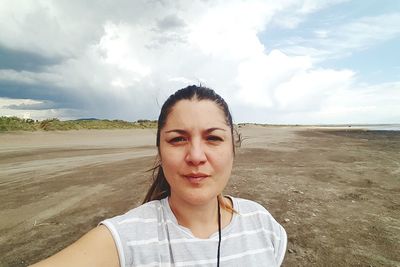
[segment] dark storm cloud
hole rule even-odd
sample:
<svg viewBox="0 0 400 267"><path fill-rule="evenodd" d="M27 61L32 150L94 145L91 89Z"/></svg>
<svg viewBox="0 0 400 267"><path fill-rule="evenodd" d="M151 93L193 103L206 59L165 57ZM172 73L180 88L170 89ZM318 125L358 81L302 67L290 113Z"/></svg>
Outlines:
<svg viewBox="0 0 400 267"><path fill-rule="evenodd" d="M51 102L51 108L55 109L60 108L83 108L85 105L85 101L84 101L75 95L69 92L69 90L64 88L59 88L52 86L48 86L44 84L36 85L23 84L0 81L0 96L13 99L30 99L40 101L44 101L48 106ZM12 105L8 108L15 109L28 109L28 105ZM45 109L44 106L46 105L39 106L38 104L37 108L31 108L34 109Z"/></svg>
<svg viewBox="0 0 400 267"><path fill-rule="evenodd" d="M11 82L0 81L0 96L13 99L29 99L43 102L28 104L24 103L5 106L3 107L10 110L58 110L61 117L74 118L92 117L102 119L121 119L130 121L134 121L138 119L155 119L158 110L155 99L149 98L146 92L137 91L135 99L126 99L126 97L117 94L112 91L108 91L101 93L96 93L96 90L88 88L82 88L78 90L74 88L66 88L43 84L26 84Z"/></svg>
<svg viewBox="0 0 400 267"><path fill-rule="evenodd" d="M0 46L0 69L12 69L18 71L26 70L27 71L35 71L39 70L43 67L60 63L63 60L60 58L50 58L39 55L31 52L21 51L11 49Z"/></svg>

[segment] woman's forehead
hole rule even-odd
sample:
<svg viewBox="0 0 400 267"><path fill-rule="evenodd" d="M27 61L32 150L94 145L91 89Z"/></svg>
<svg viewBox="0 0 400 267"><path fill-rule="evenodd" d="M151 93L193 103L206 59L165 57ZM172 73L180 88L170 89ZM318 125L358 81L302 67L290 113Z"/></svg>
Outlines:
<svg viewBox="0 0 400 267"><path fill-rule="evenodd" d="M217 127L224 128L229 127L226 122L225 114L219 106L215 102L208 100L181 100L176 103L173 107L168 115L164 129L173 127L190 128L197 127L204 128Z"/></svg>

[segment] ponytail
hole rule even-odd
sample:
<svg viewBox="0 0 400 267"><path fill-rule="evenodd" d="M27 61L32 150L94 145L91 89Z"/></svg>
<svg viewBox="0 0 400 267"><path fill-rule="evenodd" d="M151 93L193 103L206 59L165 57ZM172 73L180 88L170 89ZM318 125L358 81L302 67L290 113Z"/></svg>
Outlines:
<svg viewBox="0 0 400 267"><path fill-rule="evenodd" d="M148 171L152 171L153 182L148 191L146 195L142 204L149 202L153 200L160 200L167 197L168 196L170 196L170 186L167 181L164 174L162 167L160 163L157 163L156 166Z"/></svg>

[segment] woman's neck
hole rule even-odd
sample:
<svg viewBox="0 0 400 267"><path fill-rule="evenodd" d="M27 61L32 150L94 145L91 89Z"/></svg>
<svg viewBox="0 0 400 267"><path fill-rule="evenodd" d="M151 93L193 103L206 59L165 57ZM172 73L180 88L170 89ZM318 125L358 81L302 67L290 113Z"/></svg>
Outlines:
<svg viewBox="0 0 400 267"><path fill-rule="evenodd" d="M206 203L202 205L191 205L186 202L176 198L175 199L173 195L168 198L170 207L176 218L179 224L191 230L194 236L201 238L207 238L214 233L218 231L218 204L217 197L213 200ZM229 214L225 214L228 213L221 208L221 219L224 223L228 218L230 222ZM223 226L226 224L222 223Z"/></svg>

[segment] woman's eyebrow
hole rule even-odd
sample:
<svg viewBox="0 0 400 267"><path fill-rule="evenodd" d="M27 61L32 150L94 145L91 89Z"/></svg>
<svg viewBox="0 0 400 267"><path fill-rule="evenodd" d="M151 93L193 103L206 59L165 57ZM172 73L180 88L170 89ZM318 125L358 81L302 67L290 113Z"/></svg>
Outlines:
<svg viewBox="0 0 400 267"><path fill-rule="evenodd" d="M210 128L205 131L208 133L210 133L216 130L227 131L225 129L216 127L212 127L214 128Z"/></svg>
<svg viewBox="0 0 400 267"><path fill-rule="evenodd" d="M169 133L173 132L181 134L187 134L187 131L180 129L173 129L171 130L165 131L165 133Z"/></svg>
<svg viewBox="0 0 400 267"><path fill-rule="evenodd" d="M173 130L168 130L164 132L166 133L170 133L172 132L180 134L187 134L188 132L188 131L181 129L171 129ZM222 128L216 127L211 127L213 128L209 128L204 132L210 133L217 130L225 131L227 130Z"/></svg>

